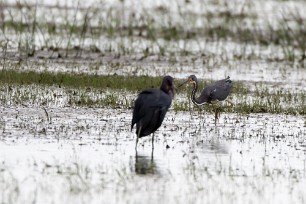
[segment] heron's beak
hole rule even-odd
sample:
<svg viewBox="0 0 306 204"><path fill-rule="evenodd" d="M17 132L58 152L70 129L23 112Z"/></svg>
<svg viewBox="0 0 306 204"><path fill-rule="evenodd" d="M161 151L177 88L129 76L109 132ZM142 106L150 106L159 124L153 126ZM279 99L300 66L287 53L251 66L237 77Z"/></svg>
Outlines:
<svg viewBox="0 0 306 204"><path fill-rule="evenodd" d="M187 83L192 81L189 77L187 80L178 86L178 88L182 86Z"/></svg>

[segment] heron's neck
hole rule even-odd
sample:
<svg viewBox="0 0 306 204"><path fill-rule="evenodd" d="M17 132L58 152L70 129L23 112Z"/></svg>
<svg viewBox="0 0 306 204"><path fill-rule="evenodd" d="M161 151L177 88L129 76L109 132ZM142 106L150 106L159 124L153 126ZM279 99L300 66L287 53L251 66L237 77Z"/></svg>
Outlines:
<svg viewBox="0 0 306 204"><path fill-rule="evenodd" d="M200 105L201 103L198 98L195 97L197 96L195 96L198 90L198 84L196 83L192 84L194 85L191 95L191 99L194 104Z"/></svg>

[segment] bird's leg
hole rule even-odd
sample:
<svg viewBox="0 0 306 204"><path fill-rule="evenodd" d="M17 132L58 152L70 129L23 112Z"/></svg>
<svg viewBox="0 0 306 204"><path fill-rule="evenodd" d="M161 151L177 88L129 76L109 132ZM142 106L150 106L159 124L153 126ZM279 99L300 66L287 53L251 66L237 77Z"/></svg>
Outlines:
<svg viewBox="0 0 306 204"><path fill-rule="evenodd" d="M151 156L151 164L153 164L153 159L154 149L154 145L152 143L153 147L152 145Z"/></svg>
<svg viewBox="0 0 306 204"><path fill-rule="evenodd" d="M218 117L218 121L221 115L221 111L222 111L221 107L218 107L218 115L217 119Z"/></svg>
<svg viewBox="0 0 306 204"><path fill-rule="evenodd" d="M221 114L221 109L220 111L221 108L217 105L219 104L215 105L214 106L215 120L215 125L216 125L219 119Z"/></svg>
<svg viewBox="0 0 306 204"><path fill-rule="evenodd" d="M153 132L152 141L152 152L154 149L154 134Z"/></svg>
<svg viewBox="0 0 306 204"><path fill-rule="evenodd" d="M138 140L139 138L137 134L135 149L137 153L137 148Z"/></svg>
<svg viewBox="0 0 306 204"><path fill-rule="evenodd" d="M154 152L152 148L151 155L151 159L149 167L150 165L150 171L153 173L155 173L154 162L153 158L154 156L153 157Z"/></svg>
<svg viewBox="0 0 306 204"><path fill-rule="evenodd" d="M138 161L137 163L138 157L138 152L136 147L135 149L135 163L137 166Z"/></svg>
<svg viewBox="0 0 306 204"><path fill-rule="evenodd" d="M137 135L135 148L137 152L137 150L138 139L138 135Z"/></svg>
<svg viewBox="0 0 306 204"><path fill-rule="evenodd" d="M137 153L137 146L140 134L142 126L141 125L137 134L136 142L135 149Z"/></svg>
<svg viewBox="0 0 306 204"><path fill-rule="evenodd" d="M217 124L218 116L218 111L216 107L214 111L215 117L215 126Z"/></svg>
<svg viewBox="0 0 306 204"><path fill-rule="evenodd" d="M214 117L215 121L215 125L216 125L218 116L217 113L217 108L215 104L212 104L213 108Z"/></svg>

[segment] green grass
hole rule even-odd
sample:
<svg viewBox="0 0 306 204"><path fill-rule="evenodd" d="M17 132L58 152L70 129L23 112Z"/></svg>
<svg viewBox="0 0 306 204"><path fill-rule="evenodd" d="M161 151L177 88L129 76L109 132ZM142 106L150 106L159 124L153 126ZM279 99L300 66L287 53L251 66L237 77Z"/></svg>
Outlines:
<svg viewBox="0 0 306 204"><path fill-rule="evenodd" d="M147 88L157 88L161 85L162 77L143 76L131 76L109 75L90 75L86 74L66 73L36 72L32 71L26 72L20 72L10 69L8 70L0 70L0 83L5 84L12 84L27 85L31 84L44 85L56 85L60 87L79 88L111 89L119 90L134 91L140 91ZM235 82L233 93L247 93L248 89L240 82ZM199 82L199 89L212 82L208 81L203 82ZM176 78L174 82L176 86L177 86L183 82L183 80L176 80ZM179 89L175 90L179 92L185 92L187 87L183 87Z"/></svg>
<svg viewBox="0 0 306 204"><path fill-rule="evenodd" d="M80 74L60 73L56 73L44 72L40 73L32 71L28 72L20 72L12 70L0 70L0 83L28 85L30 84L47 85L56 85L60 87L81 88L85 88L90 87L98 89L119 89L131 91L139 91L145 88L152 88L159 87L162 79L162 77L136 76L128 76L110 75L104 76L94 75Z"/></svg>
<svg viewBox="0 0 306 204"><path fill-rule="evenodd" d="M243 99L237 103L233 106L226 105L224 106L220 106L222 111L220 112L233 113L247 114L254 113L266 113L279 114L302 115L306 115L306 109L305 105L299 105L289 106L287 103L287 106L283 106L278 103L276 104L272 104L265 101L261 101L259 100L254 103L249 103L245 101L244 102ZM211 113L215 110L215 106L211 105L206 105L198 106L193 104L193 103L186 101L182 102L174 102L173 107L174 111L190 111L190 110L203 112L211 112ZM278 96L272 95L271 98L275 98ZM280 99L282 98L277 98Z"/></svg>
<svg viewBox="0 0 306 204"><path fill-rule="evenodd" d="M114 75L104 76L80 74L59 73L41 72L43 73L31 72L19 72L12 70L0 70L0 84L4 87L0 91L4 94L0 98L2 104L31 104L35 103L39 105L49 103L57 100L58 94L55 90L55 87L61 87L64 92L59 94L64 94L68 98L67 105L92 107L125 108L130 109L133 105L133 100L141 90L148 88L158 88L163 77L137 76L122 76ZM244 114L255 113L278 113L297 115L306 115L306 94L302 92L295 93L287 91L277 90L272 91L265 88L264 84L259 86L255 92L250 92L246 85L241 82L235 82L232 92L228 99L235 103L235 106L223 106L223 112L240 113ZM191 87L184 87L176 90L176 96L173 102L172 108L176 111L189 111L189 109L210 112L214 110L214 107L210 105L200 106L196 106L188 101ZM207 81L199 84L199 91L207 84L211 81ZM176 80L174 84L179 85L183 80ZM9 93L8 97L3 93ZM22 87L29 87L25 89Z"/></svg>

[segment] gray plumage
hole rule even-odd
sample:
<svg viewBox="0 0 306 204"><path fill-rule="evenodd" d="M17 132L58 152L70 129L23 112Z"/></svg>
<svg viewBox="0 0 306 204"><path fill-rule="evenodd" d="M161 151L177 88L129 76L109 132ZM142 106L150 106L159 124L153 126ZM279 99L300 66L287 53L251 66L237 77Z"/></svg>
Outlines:
<svg viewBox="0 0 306 204"><path fill-rule="evenodd" d="M222 101L226 99L230 93L230 92L232 88L232 82L228 76L226 79L220 80L216 82L205 87L200 96L197 101L209 103L214 103L218 101Z"/></svg>
<svg viewBox="0 0 306 204"><path fill-rule="evenodd" d="M184 84L188 83L192 83L194 87L193 88L191 95L191 99L193 103L197 105L210 104L214 104L218 102L219 101L223 101L227 98L230 93L233 86L233 82L231 81L229 76L226 78L222 80L216 81L216 82L205 87L200 96L196 98L196 94L198 90L198 81L195 75L190 75L186 81L179 86L181 86ZM220 112L220 108L216 107L215 108L215 125L216 125L218 118L219 120ZM230 104L232 104L231 102L227 100Z"/></svg>
<svg viewBox="0 0 306 204"><path fill-rule="evenodd" d="M210 104L225 100L228 96L230 93L232 88L232 84L233 84L229 76L225 79L217 81L216 82L205 87L200 96L196 98L195 95L197 93L198 89L198 81L195 75L191 75L186 82L193 83L194 87L191 96L192 102L198 105L208 103Z"/></svg>

